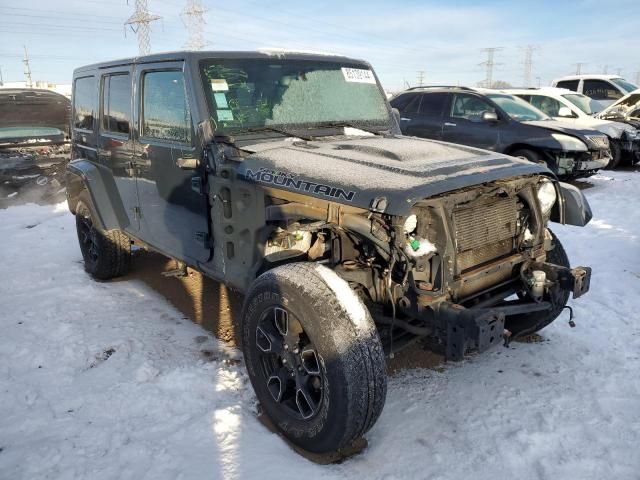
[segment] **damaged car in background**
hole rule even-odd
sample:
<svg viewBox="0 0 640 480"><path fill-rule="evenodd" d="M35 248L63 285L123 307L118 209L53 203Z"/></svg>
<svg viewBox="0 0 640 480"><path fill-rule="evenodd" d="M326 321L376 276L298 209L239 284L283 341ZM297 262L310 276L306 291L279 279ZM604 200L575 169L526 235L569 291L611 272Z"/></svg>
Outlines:
<svg viewBox="0 0 640 480"><path fill-rule="evenodd" d="M596 116L599 119L625 123L636 130L636 135L640 137L640 89L630 93L605 109ZM636 149L635 162L640 161L640 152Z"/></svg>
<svg viewBox="0 0 640 480"><path fill-rule="evenodd" d="M535 89L509 89L510 93L519 97L528 102L552 118L559 121L569 123L576 126L594 129L608 136L611 152L611 159L606 168L616 168L623 160L632 164L637 161L640 153L640 133L636 127L619 121L615 121L616 115L611 115L611 119L595 118L592 106L596 101L586 96L570 90L550 87ZM624 116L620 119L624 121Z"/></svg>
<svg viewBox="0 0 640 480"><path fill-rule="evenodd" d="M400 113L400 124L403 134L466 145L498 152L539 163L546 163L555 174L564 179L588 177L608 164L611 157L608 138L598 131L554 121L544 113L509 92L467 87L416 87L400 93L389 101Z"/></svg>
<svg viewBox="0 0 640 480"><path fill-rule="evenodd" d="M44 89L8 89L0 89L0 206L27 202L46 203L64 200L64 170L69 158L70 100L63 95Z"/></svg>
<svg viewBox="0 0 640 480"><path fill-rule="evenodd" d="M572 294L575 299L589 291L591 268L572 267L561 242L550 229L550 222L583 226L591 220L590 206L578 188L559 182L545 165L493 152L401 135L394 114L369 63L347 57L280 52L179 52L146 56L78 68L74 73L72 160L67 167L68 205L74 216L86 271L100 281L124 274L129 267L132 243L152 249L246 294L238 326L247 370L261 408L279 432L298 447L318 454L345 450L373 426L384 407L387 385L384 353L391 354L422 338L452 361L540 330L558 318Z"/></svg>

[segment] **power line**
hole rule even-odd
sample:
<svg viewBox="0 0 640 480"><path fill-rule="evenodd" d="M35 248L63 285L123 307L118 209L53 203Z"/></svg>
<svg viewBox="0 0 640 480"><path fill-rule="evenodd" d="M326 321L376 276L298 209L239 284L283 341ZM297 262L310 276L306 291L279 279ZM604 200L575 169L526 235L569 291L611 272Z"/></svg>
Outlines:
<svg viewBox="0 0 640 480"><path fill-rule="evenodd" d="M148 55L151 49L150 40L150 28L151 23L160 19L161 17L157 15L148 13L148 0L135 0L135 11L125 23L125 30L127 25L130 26L131 30L138 36L139 55Z"/></svg>
<svg viewBox="0 0 640 480"><path fill-rule="evenodd" d="M207 11L202 5L201 0L187 0L187 4L181 15L189 36L187 43L185 44L185 48L193 50L202 50L206 44L204 37L204 27L205 23L204 15Z"/></svg>
<svg viewBox="0 0 640 480"><path fill-rule="evenodd" d="M502 50L502 47L491 47L482 49L482 51L487 53L487 60L478 65L486 67L486 76L484 81L483 86L487 88L491 88L493 84L493 72L496 65L502 65L494 61L495 52Z"/></svg>

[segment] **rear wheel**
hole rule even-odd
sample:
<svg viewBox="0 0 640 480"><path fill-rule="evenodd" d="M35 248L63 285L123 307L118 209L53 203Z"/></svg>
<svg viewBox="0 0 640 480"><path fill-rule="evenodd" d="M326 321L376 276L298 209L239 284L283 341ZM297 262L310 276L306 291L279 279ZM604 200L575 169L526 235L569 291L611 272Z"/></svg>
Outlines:
<svg viewBox="0 0 640 480"><path fill-rule="evenodd" d="M317 453L336 452L350 445L372 427L382 410L386 394L386 376L383 350L374 323L364 305L348 284L328 268L310 263L294 263L278 267L263 274L255 281L247 295L243 310L242 340L245 360L250 378L259 401L265 413L288 440L306 450Z"/></svg>
<svg viewBox="0 0 640 480"><path fill-rule="evenodd" d="M547 293L544 299L552 304L552 308L546 311L511 316L507 317L505 324L505 328L513 332L518 336L522 336L534 333L544 328L554 321L562 312L569 299L570 291L562 289L557 285ZM551 231L554 247L547 254L547 262L568 268L570 268L570 263L567 254L558 238Z"/></svg>
<svg viewBox="0 0 640 480"><path fill-rule="evenodd" d="M123 275L128 272L130 261L130 240L125 234L118 230L103 231L94 223L95 216L90 206L88 195L82 193L76 207L76 228L84 263L85 270L95 278L101 280L106 280Z"/></svg>

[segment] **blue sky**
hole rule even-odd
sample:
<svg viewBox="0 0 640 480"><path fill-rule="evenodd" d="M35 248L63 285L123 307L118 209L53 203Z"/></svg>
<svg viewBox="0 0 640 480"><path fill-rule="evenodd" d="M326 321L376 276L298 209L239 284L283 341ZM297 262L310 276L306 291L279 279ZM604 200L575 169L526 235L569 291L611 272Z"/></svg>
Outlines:
<svg viewBox="0 0 640 480"><path fill-rule="evenodd" d="M503 47L497 54L494 78L520 86L523 76L524 46L535 43L538 47L534 54L533 79L539 77L543 86L555 77L575 72L575 62L584 62L583 73L602 73L606 64L610 74L622 68L622 75L634 82L640 67L637 36L640 17L640 0L551 0L421 1L318 1L202 0L207 9L205 38L210 42L209 49L240 50L270 47L331 51L371 61L386 89L400 89L405 83L416 84L418 70L426 71L426 83L473 85L484 78L482 47ZM26 45L30 54L33 79L69 84L73 67L102 60L131 56L137 53L136 37L130 30L125 36L123 23L132 13L135 0L43 0L0 1L0 66L5 81L23 80L22 46ZM187 35L179 15L186 2L182 0L149 0L149 10L164 18L153 24L152 51L178 50L185 44Z"/></svg>

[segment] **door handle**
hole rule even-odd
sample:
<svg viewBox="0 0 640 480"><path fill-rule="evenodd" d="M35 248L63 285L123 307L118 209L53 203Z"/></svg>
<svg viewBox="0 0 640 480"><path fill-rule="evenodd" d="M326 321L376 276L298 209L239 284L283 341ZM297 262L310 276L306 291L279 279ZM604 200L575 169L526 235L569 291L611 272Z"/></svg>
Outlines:
<svg viewBox="0 0 640 480"><path fill-rule="evenodd" d="M180 157L176 159L176 163L178 167L182 169L189 170L196 169L198 166L198 161L196 158L188 157Z"/></svg>
<svg viewBox="0 0 640 480"><path fill-rule="evenodd" d="M444 126L449 127L456 127L457 125L458 124L447 122L446 123L445 121Z"/></svg>
<svg viewBox="0 0 640 480"><path fill-rule="evenodd" d="M411 118L404 117L400 117L400 120L403 121L411 121Z"/></svg>

